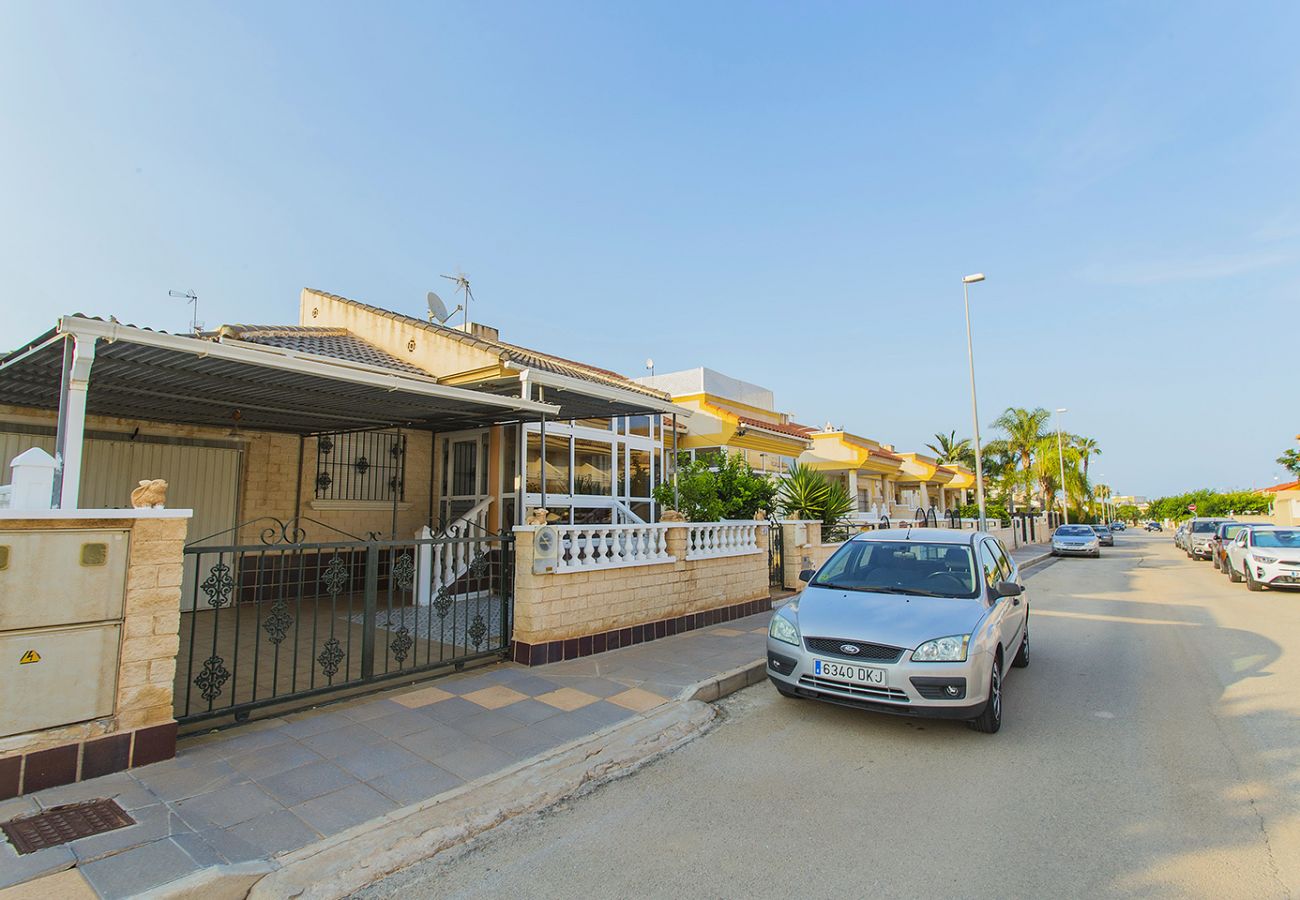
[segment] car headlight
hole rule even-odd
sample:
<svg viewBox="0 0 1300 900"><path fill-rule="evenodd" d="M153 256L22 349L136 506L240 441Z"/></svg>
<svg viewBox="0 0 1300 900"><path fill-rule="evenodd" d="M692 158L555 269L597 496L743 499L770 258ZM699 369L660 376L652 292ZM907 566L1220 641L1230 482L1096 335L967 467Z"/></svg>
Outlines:
<svg viewBox="0 0 1300 900"><path fill-rule="evenodd" d="M1262 556L1257 554L1252 557L1255 562L1261 564L1272 564L1277 562L1277 557Z"/></svg>
<svg viewBox="0 0 1300 900"><path fill-rule="evenodd" d="M911 660L919 662L956 662L967 661L967 651L970 635L964 634L937 638L923 643L916 648L911 655Z"/></svg>
<svg viewBox="0 0 1300 900"><path fill-rule="evenodd" d="M769 627L769 636L776 640L797 646L800 644L800 635L796 625L780 614L774 614Z"/></svg>

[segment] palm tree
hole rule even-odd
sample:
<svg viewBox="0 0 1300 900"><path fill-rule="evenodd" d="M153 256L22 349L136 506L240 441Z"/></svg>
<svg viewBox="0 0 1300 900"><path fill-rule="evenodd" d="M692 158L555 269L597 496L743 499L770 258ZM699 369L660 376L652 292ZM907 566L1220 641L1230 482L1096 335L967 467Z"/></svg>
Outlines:
<svg viewBox="0 0 1300 900"><path fill-rule="evenodd" d="M970 440L964 438L959 440L955 438L955 429L946 435L937 432L934 436L937 443L930 443L926 445L941 464L956 463L973 467L975 462L974 455Z"/></svg>
<svg viewBox="0 0 1300 900"><path fill-rule="evenodd" d="M1070 443L1080 454L1082 466L1082 474L1086 480L1091 457L1103 454L1096 439L1074 434L1070 439Z"/></svg>
<svg viewBox="0 0 1300 900"><path fill-rule="evenodd" d="M1063 494L1063 503L1068 504L1073 497L1077 508L1082 508L1083 503L1092 493L1087 477L1082 471L1082 455L1073 445L1060 446L1053 435L1045 435L1040 440L1034 454L1034 477L1039 490L1044 509L1049 508L1049 498L1054 498L1057 491L1061 490ZM1065 485L1061 485L1059 479L1064 468Z"/></svg>
<svg viewBox="0 0 1300 900"><path fill-rule="evenodd" d="M1006 432L1005 445L1006 451L1020 463L1020 471L1012 473L1011 488L1013 495L1016 487L1024 487L1027 491L1032 490L1034 479L1030 469L1046 424L1050 418L1050 413L1044 408L1029 409L1009 407L993 422L993 426Z"/></svg>

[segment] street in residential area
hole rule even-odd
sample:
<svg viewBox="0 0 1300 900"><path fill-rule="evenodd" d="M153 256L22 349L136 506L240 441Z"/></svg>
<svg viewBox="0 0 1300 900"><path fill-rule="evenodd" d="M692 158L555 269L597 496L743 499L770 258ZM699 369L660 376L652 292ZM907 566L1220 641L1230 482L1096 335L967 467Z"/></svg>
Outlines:
<svg viewBox="0 0 1300 900"><path fill-rule="evenodd" d="M1299 701L1293 688L1300 673L1300 594L1282 591L1249 594L1204 563L1189 562L1165 536L1128 532L1100 559L1061 559L1028 570L1034 641L1032 664L1007 678L1004 725L997 735L977 734L963 724L881 716L806 700L782 699L769 684L755 685L721 702L725 717L715 729L648 767L541 815L499 828L451 859L437 858L375 884L360 896L659 896L880 896L1049 897L1054 896L1285 897L1300 891Z"/></svg>

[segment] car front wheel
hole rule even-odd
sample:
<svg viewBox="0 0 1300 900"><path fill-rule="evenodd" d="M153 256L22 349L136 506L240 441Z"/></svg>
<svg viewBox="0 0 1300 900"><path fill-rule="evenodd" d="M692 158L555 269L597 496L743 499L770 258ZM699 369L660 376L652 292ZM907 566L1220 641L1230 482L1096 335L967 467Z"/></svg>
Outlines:
<svg viewBox="0 0 1300 900"><path fill-rule="evenodd" d="M1229 580L1233 583L1239 583L1242 581L1242 577L1234 568L1229 558L1226 562L1226 569Z"/></svg>
<svg viewBox="0 0 1300 900"><path fill-rule="evenodd" d="M991 734L995 733L1000 729L1002 717L1002 693L1001 662L1000 658L995 658L990 678L989 697L984 709L979 716L970 721L970 725L974 730L984 733Z"/></svg>
<svg viewBox="0 0 1300 900"><path fill-rule="evenodd" d="M1256 580L1251 573L1249 563L1245 563L1243 567L1245 575L1246 585L1249 591L1256 592L1262 591L1264 587L1263 583Z"/></svg>

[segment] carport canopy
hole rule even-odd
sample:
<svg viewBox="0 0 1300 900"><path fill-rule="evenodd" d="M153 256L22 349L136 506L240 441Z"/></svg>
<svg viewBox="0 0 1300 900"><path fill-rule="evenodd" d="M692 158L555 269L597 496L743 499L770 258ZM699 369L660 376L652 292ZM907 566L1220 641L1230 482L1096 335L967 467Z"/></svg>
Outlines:
<svg viewBox="0 0 1300 900"><path fill-rule="evenodd" d="M59 410L56 491L66 508L74 506L79 484L81 447L85 413L165 422L305 434L390 427L451 430L556 417L558 405L443 385L433 379L278 348L169 334L80 316L62 317L57 328L0 360L0 403Z"/></svg>

